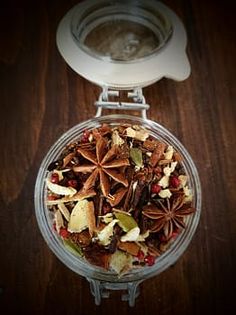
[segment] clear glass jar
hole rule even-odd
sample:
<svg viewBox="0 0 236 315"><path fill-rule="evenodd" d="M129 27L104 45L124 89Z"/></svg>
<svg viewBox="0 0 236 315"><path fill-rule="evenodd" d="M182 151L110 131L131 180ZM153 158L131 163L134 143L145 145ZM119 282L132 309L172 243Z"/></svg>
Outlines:
<svg viewBox="0 0 236 315"><path fill-rule="evenodd" d="M186 249L194 234L199 220L201 208L201 191L199 177L195 166L190 156L184 147L171 133L158 123L146 119L146 111L150 106L146 104L141 88L157 81L163 77L171 78L178 81L186 79L190 73L190 65L186 53L187 36L182 22L174 12L161 2L153 0L84 0L70 9L62 19L57 29L57 45L61 54L72 69L88 80L102 87L103 91L95 104L98 108L96 117L80 123L65 133L51 148L44 159L39 170L35 190L35 206L37 219L42 235L53 252L65 265L80 275L86 277L90 283L91 291L95 298L95 303L100 305L101 297L109 297L108 290L127 290L128 294L122 298L128 300L130 305L134 305L138 284L146 279L157 275L174 263ZM149 130L151 135L173 146L184 157L183 166L189 178L189 184L194 196L193 205L197 210L192 216L187 217L187 227L177 238L168 250L158 258L153 266L134 269L119 278L116 273L89 264L82 258L78 257L67 251L59 237L52 227L52 214L48 211L45 200L46 196L45 180L49 163L57 159L66 145L78 139L85 129L91 129L99 127L103 122L113 126L125 123L132 125L140 124ZM112 115L100 117L103 108L127 109L142 110L142 118L124 115ZM110 96L119 96L119 90L134 90L128 94L128 98L133 98L134 103L108 101Z"/></svg>
<svg viewBox="0 0 236 315"><path fill-rule="evenodd" d="M44 238L50 248L54 253L65 265L78 274L85 277L89 280L91 286L91 290L95 297L96 304L100 304L101 292L104 288L108 289L131 288L132 298L128 297L130 305L134 305L134 301L136 294L137 285L146 279L157 275L175 263L179 257L183 254L190 242L194 234L198 224L201 210L201 190L199 176L193 161L188 152L175 136L172 135L169 131L159 124L153 121L133 116L123 115L110 115L90 119L75 126L62 135L50 149L43 160L38 173L35 189L35 207L36 215L39 227ZM133 125L141 125L148 129L151 135L158 139L171 145L182 155L184 159L182 163L186 173L189 177L189 186L193 193L193 205L197 211L192 215L188 217L186 224L186 229L180 234L167 251L158 258L153 266L134 269L119 278L116 273L91 265L82 258L76 256L69 252L64 246L61 239L54 230L53 227L51 214L48 210L46 203L46 194L45 179L47 176L47 168L50 163L58 158L60 154L67 144L77 140L82 134L85 129L91 130L98 127L107 122L111 126L115 126L126 123ZM105 282L106 285L102 287Z"/></svg>

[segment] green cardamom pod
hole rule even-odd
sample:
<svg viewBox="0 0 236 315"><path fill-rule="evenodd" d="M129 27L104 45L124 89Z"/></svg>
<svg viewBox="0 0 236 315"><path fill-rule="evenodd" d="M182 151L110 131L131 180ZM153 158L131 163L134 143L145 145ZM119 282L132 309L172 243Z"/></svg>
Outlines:
<svg viewBox="0 0 236 315"><path fill-rule="evenodd" d="M131 148L130 151L130 156L132 160L135 164L136 166L141 167L143 166L143 164L142 151L140 149L136 148Z"/></svg>

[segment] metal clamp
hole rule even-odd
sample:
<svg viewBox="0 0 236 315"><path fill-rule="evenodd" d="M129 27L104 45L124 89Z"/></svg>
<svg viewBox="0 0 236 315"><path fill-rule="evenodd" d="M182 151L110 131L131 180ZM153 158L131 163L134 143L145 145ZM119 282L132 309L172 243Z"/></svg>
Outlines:
<svg viewBox="0 0 236 315"><path fill-rule="evenodd" d="M139 286L142 281L142 280L132 282L116 283L110 283L97 280L89 278L87 278L87 279L90 284L90 290L95 299L95 303L96 305L100 305L102 300L102 298L109 298L112 291L120 291L123 293L121 297L122 302L123 301L127 301L132 308L135 304L135 299L139 296L140 290Z"/></svg>
<svg viewBox="0 0 236 315"><path fill-rule="evenodd" d="M105 86L104 86L102 91L99 97L98 101L95 102L95 106L97 107L97 111L95 117L100 117L102 114L102 110L103 108L108 109L116 109L133 110L137 110L141 111L141 114L143 119L147 119L147 115L146 111L149 109L150 105L147 104L141 88L135 88L132 92L128 92L127 94L128 98L132 98L134 102L120 102L109 101L109 96L112 96L119 97L120 93L116 90L109 90L109 88Z"/></svg>

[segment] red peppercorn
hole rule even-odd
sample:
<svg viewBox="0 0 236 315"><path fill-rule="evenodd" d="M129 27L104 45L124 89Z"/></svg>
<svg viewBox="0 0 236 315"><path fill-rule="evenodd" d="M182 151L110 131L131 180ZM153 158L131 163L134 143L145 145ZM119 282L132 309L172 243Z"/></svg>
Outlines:
<svg viewBox="0 0 236 315"><path fill-rule="evenodd" d="M56 173L52 173L51 177L51 181L52 183L57 184L59 183L59 175Z"/></svg>
<svg viewBox="0 0 236 315"><path fill-rule="evenodd" d="M143 261L145 257L145 255L143 251L141 250L140 249L136 257L139 259L137 260Z"/></svg>
<svg viewBox="0 0 236 315"><path fill-rule="evenodd" d="M66 228L60 228L60 233L59 231L60 236L64 238L68 238L70 234L67 230Z"/></svg>
<svg viewBox="0 0 236 315"><path fill-rule="evenodd" d="M159 194L158 193L160 192L161 188L161 186L156 183L153 183L151 186L151 193Z"/></svg>
<svg viewBox="0 0 236 315"><path fill-rule="evenodd" d="M77 188L78 183L76 179L71 179L69 180L68 181L68 186L75 188Z"/></svg>
<svg viewBox="0 0 236 315"><path fill-rule="evenodd" d="M180 181L178 177L176 176L172 176L170 179L170 185L174 188L178 188L180 184Z"/></svg>
<svg viewBox="0 0 236 315"><path fill-rule="evenodd" d="M88 130L84 130L83 134L81 138L81 142L84 143L85 143L89 142L89 138L90 132Z"/></svg>
<svg viewBox="0 0 236 315"><path fill-rule="evenodd" d="M155 257L151 255L147 255L144 260L148 266L150 266L154 265L155 261Z"/></svg>

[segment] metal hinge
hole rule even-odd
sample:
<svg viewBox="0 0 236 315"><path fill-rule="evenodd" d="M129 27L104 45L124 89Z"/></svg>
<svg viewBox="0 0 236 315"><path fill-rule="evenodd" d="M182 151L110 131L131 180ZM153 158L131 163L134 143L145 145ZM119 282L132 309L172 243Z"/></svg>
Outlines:
<svg viewBox="0 0 236 315"><path fill-rule="evenodd" d="M132 98L134 102L120 102L110 101L109 98L111 96L119 97L120 96L120 92L116 90L110 90L108 87L104 86L102 91L99 97L98 101L95 102L95 106L97 107L97 111L95 117L100 117L102 114L102 110L103 108L108 109L116 109L133 110L137 110L141 111L141 114L143 119L147 119L147 115L146 111L149 109L150 105L147 104L141 88L135 88L132 92L128 92L127 94L128 98Z"/></svg>

